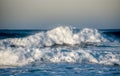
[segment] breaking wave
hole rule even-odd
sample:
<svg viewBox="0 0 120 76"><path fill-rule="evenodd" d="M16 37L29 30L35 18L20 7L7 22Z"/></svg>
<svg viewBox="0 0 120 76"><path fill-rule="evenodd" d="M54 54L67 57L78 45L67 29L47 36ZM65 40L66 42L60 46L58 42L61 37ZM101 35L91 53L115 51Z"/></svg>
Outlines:
<svg viewBox="0 0 120 76"><path fill-rule="evenodd" d="M0 40L0 65L11 65L15 66L26 65L34 62L38 62L43 63L43 62L48 63L46 62L57 63L62 63L66 62L75 63L88 63L107 64L112 65L116 64L120 65L120 60L118 55L114 54L111 52L107 52L101 51L103 52L97 51L97 52L95 51L87 50L81 47L82 45L87 46L87 44L92 44L106 42L110 41L108 40L96 29L85 28L80 31L81 32L73 33L72 27L65 26L62 26L55 28L46 32L40 32L30 36L23 38L12 38ZM55 47L55 45L62 46L60 47ZM77 48L76 45L79 45Z"/></svg>
<svg viewBox="0 0 120 76"><path fill-rule="evenodd" d="M51 46L56 44L61 45L65 44L72 45L78 44L80 45L82 43L97 42L104 42L108 40L102 36L98 31L99 30L93 29L85 28L79 32L77 33L73 33L73 31L71 27L65 26L61 26L59 27L58 27L49 31L45 32L41 32L34 35L29 36L24 38L16 38L1 40L1 43L5 45L6 46L15 46L30 47L34 47L32 46L36 47Z"/></svg>

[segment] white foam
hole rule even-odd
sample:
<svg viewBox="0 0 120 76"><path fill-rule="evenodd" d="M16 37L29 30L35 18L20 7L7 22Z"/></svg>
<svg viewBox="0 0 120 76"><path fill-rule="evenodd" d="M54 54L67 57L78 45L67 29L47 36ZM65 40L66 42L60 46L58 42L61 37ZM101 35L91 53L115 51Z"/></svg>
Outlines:
<svg viewBox="0 0 120 76"><path fill-rule="evenodd" d="M75 42L73 38L73 36L72 29L70 27L66 26L62 26L58 27L54 29L47 32L48 39L49 37L54 43L59 44L72 44L70 45L75 44Z"/></svg>
<svg viewBox="0 0 120 76"><path fill-rule="evenodd" d="M112 52L108 52L105 56L101 55L100 56L99 60L99 64L112 65L120 65L120 59L116 57L117 56L112 53Z"/></svg>
<svg viewBox="0 0 120 76"><path fill-rule="evenodd" d="M75 38L78 38L76 39L82 42L104 42L108 40L104 38L98 31L99 30L94 29L84 28L84 29L79 32L79 33L74 35Z"/></svg>
<svg viewBox="0 0 120 76"><path fill-rule="evenodd" d="M47 46L51 46L55 44L70 44L68 45L80 44L82 41L82 43L93 42L104 42L107 40L97 31L99 30L86 28L80 31L79 33L75 34L73 32L71 27L65 26L62 26L58 27L49 31L45 32L46 33L42 32L38 33L34 35L29 36L24 38L18 38L10 39L6 39L2 41L1 40L2 44L5 43L5 45L9 45L8 46L12 45L24 47L38 47Z"/></svg>
<svg viewBox="0 0 120 76"><path fill-rule="evenodd" d="M35 48L37 49L32 48L34 49L17 48L18 49L8 49L0 51L0 65L15 65L13 66L19 65L23 65L36 61L36 60L40 62L44 62L43 61L56 63L63 62L73 62L71 63L80 62L97 62L97 60L91 55L84 50L81 49L77 50L72 50L59 48L55 49L54 47L53 49L47 48L41 49ZM65 49L66 51L66 52L64 51Z"/></svg>
<svg viewBox="0 0 120 76"><path fill-rule="evenodd" d="M98 54L98 57L94 57L96 56L92 55L96 52L92 52L89 50L84 50L81 48L74 50L70 49L66 47L50 48L47 47L42 49L38 48L17 48L12 49L10 48L3 50L0 51L0 65L6 65L19 66L29 64L33 62L37 62L36 61L41 63L43 62L50 63L48 62L55 63L62 63L66 62L73 63L95 63L99 64L112 65L116 64L120 65L120 59L117 58L116 55L115 55L110 52L103 54L97 52L96 54Z"/></svg>
<svg viewBox="0 0 120 76"><path fill-rule="evenodd" d="M29 63L38 61L41 62L47 62L58 63L63 62L80 63L86 63L88 62L101 64L105 64L109 63L110 64L115 63L119 63L120 61L120 59L116 58L117 57L113 54L105 54L104 56L99 53L98 52L99 57L95 57L93 54L96 52L90 52L90 50L85 50L81 48L75 50L61 47L54 48L56 47L51 48L49 47L43 47L46 46L51 46L56 44L63 45L61 44L66 44L73 45L78 44L82 45L81 42L83 43L94 42L104 42L108 40L106 39L100 34L98 30L94 29L92 29L86 28L82 30L78 33L73 33L72 28L67 26L61 26L54 29L50 30L46 32L41 32L34 35L29 36L24 38L16 38L0 40L0 65L15 65L13 66L20 65L24 65L29 64Z"/></svg>

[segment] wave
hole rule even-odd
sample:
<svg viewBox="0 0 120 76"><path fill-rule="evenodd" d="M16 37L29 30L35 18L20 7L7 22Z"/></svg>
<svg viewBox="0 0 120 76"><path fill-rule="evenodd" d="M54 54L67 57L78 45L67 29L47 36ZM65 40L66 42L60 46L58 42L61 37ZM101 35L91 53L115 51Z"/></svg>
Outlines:
<svg viewBox="0 0 120 76"><path fill-rule="evenodd" d="M5 45L6 46L17 46L28 47L32 47L32 46L36 47L51 46L56 44L60 45L65 44L72 45L84 43L95 42L104 42L108 40L102 36L98 31L99 30L93 29L85 28L79 32L77 33L73 33L73 31L71 27L65 26L61 26L59 27L58 27L46 32L41 32L34 35L29 36L24 38L19 38L9 39L1 40L1 43Z"/></svg>
<svg viewBox="0 0 120 76"><path fill-rule="evenodd" d="M40 32L30 36L23 38L12 38L1 40L0 41L0 65L11 65L16 66L25 65L33 62L37 62L44 63L42 62L48 63L46 62L57 63L67 62L74 63L89 63L106 64L112 65L116 64L120 65L120 60L118 55L114 54L111 52L95 52L90 50L86 50L80 47L78 48L73 46L79 45L82 46L80 45L91 43L98 43L107 42L108 40L96 29L85 28L81 30L81 31L77 33L73 33L73 31L72 27L65 26L61 26L56 28L55 28L46 32ZM54 45L62 45L64 46L60 47L54 47ZM66 45L72 46L73 47L69 47L63 45Z"/></svg>
<svg viewBox="0 0 120 76"><path fill-rule="evenodd" d="M118 55L111 52L100 52L100 53L89 50L85 50L81 48L80 48L76 50L71 49L67 48L63 47L65 48L46 48L42 49L38 48L18 48L16 49L8 48L0 51L0 65L6 65L19 66L26 65L32 63L38 63L36 62L43 63L67 63L65 62L70 63L87 63L85 64L90 63L98 64L113 65L120 65L120 61L119 56L116 56Z"/></svg>

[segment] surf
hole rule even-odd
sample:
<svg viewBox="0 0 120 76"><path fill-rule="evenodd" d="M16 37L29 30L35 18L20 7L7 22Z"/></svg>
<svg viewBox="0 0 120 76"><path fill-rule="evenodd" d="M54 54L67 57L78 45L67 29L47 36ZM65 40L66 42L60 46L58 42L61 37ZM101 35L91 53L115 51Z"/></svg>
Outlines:
<svg viewBox="0 0 120 76"><path fill-rule="evenodd" d="M100 64L109 65L116 65L114 64L120 65L120 59L118 54L114 54L114 52L112 51L104 51L99 47L97 46L104 45L104 43L110 43L110 42L106 36L105 36L98 30L97 29L85 28L77 32L74 32L74 30L76 30L69 26L60 26L53 29L46 31L42 31L35 34L30 35L25 37L19 38L9 38L0 40L0 65L7 65L18 66L27 65L33 63L39 62L40 63L88 63ZM97 48L101 50L102 51L94 51L93 48ZM88 47L92 47L91 49ZM104 48L103 46L102 48Z"/></svg>

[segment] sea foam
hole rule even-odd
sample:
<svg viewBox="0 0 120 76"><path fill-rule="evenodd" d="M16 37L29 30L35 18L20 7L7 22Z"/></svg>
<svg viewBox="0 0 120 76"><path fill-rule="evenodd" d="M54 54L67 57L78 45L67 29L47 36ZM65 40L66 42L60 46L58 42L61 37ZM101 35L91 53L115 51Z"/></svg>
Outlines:
<svg viewBox="0 0 120 76"><path fill-rule="evenodd" d="M46 32L40 32L30 36L22 38L12 38L1 40L0 41L0 65L10 65L15 66L26 65L32 63L38 62L43 63L43 62L48 63L63 63L67 62L72 63L89 63L106 64L112 65L115 64L120 64L120 59L115 56L112 52L107 52L99 53L99 51L95 52L89 49L89 50L84 49L80 47L81 45L89 43L98 43L107 42L108 40L102 36L102 35L98 30L94 29L85 28L81 30L81 31L77 33L73 33L73 31L72 27L65 26L62 26L55 28ZM55 45L64 45L61 47L55 47ZM75 47L76 45L80 45L79 47ZM64 46L66 45L71 45L69 46Z"/></svg>
<svg viewBox="0 0 120 76"><path fill-rule="evenodd" d="M104 42L108 40L102 36L98 31L99 30L86 28L82 30L78 33L73 33L73 31L71 27L65 26L61 26L56 28L55 28L46 32L41 32L34 35L29 36L24 38L17 38L7 39L0 41L3 43L7 46L8 45L18 46L25 47L30 47L34 46L35 47L50 46L57 44L59 45L66 44L70 45L81 44L82 41L82 43L93 42Z"/></svg>

